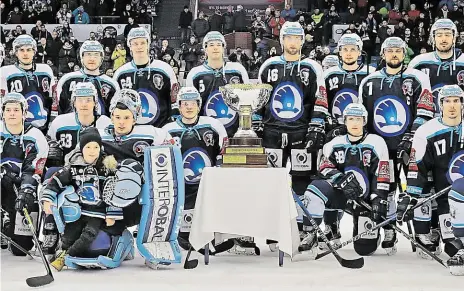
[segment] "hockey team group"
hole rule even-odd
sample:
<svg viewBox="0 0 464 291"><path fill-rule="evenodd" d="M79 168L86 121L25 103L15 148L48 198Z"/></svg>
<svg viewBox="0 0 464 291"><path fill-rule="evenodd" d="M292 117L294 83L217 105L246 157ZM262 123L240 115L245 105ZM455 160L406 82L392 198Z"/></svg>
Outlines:
<svg viewBox="0 0 464 291"><path fill-rule="evenodd" d="M99 41L86 40L78 50L83 70L66 74L57 83L49 66L32 62L38 46L30 35L20 35L13 42L17 63L0 68L1 110L1 217L2 249L8 248L14 256L25 256L35 245L49 255L50 265L60 272L64 268L116 268L125 260L133 258L136 247L149 267L180 262L180 249L191 250L189 235L203 167L220 166L223 148L238 129L238 114L225 103L219 87L229 84L250 83L247 73L242 64L224 61L226 42L220 32L210 31L203 40L207 61L189 71L185 87L180 88L172 68L167 63L149 58L150 34L143 28L134 28L128 33L127 42L133 60L119 68L111 79L100 71L104 52ZM376 69L366 64L362 40L355 34L344 34L337 44L338 56L329 56L320 64L310 59L301 59L304 30L297 22L286 22L279 32L283 55L268 59L259 70L259 82L272 85L271 97L265 106L253 116L253 128L262 139L270 164L277 167L289 167L293 190L304 205L305 216L299 207L300 252L310 258L340 243L339 223L345 211L353 216L353 236L365 233L353 242L355 253L368 257L381 247L389 256L396 253L398 223L412 224L420 258L429 259L443 250L450 257L445 261L452 275L464 275L464 129L462 125L464 110L464 54L454 46L458 32L454 22L440 18L432 25L430 37L435 52L418 55L407 66L403 63L406 51L406 43L398 37L389 37L381 45L382 64ZM143 185L155 182L147 178L154 167L171 168L169 182L183 184L185 198L180 199L172 186L154 203L146 203ZM213 243L212 255L225 251L239 254L258 255L260 250L249 236ZM35 239L31 224L42 230L40 243ZM183 177L175 180L176 166L183 168ZM276 249L278 242L267 240L271 249ZM406 188L402 189L401 176L406 177ZM138 226L136 234L129 232L127 228ZM317 232L322 221L326 230ZM387 221L383 227L372 227ZM385 235L381 242L380 228Z"/></svg>

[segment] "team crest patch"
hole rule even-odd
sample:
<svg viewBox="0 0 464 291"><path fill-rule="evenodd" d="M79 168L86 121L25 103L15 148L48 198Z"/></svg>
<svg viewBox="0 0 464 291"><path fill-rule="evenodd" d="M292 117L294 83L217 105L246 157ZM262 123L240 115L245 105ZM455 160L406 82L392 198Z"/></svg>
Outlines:
<svg viewBox="0 0 464 291"><path fill-rule="evenodd" d="M309 77L310 75L309 70L308 68L304 68L302 69L301 69L299 73L301 80L302 83L307 86L309 85Z"/></svg>
<svg viewBox="0 0 464 291"><path fill-rule="evenodd" d="M377 181L383 183L389 183L390 181L390 169L389 162L387 161L380 161L379 164L378 177Z"/></svg>
<svg viewBox="0 0 464 291"><path fill-rule="evenodd" d="M137 141L133 146L133 151L136 156L137 157L141 157L143 155L144 151L145 148L150 146L149 145L148 142L144 141Z"/></svg>
<svg viewBox="0 0 464 291"><path fill-rule="evenodd" d="M42 79L42 86L43 92L49 92L50 88L50 86L49 82L47 78L43 78L45 79Z"/></svg>
<svg viewBox="0 0 464 291"><path fill-rule="evenodd" d="M413 84L412 80L408 79L406 80L404 80L402 86L403 94L408 96L412 96L413 94Z"/></svg>
<svg viewBox="0 0 464 291"><path fill-rule="evenodd" d="M163 77L159 74L155 74L153 77L153 83L156 89L161 90L161 89L164 85Z"/></svg>
<svg viewBox="0 0 464 291"><path fill-rule="evenodd" d="M210 131L208 131L203 134L203 139L205 143L206 146L214 146L214 140L213 133Z"/></svg>
<svg viewBox="0 0 464 291"><path fill-rule="evenodd" d="M362 152L363 165L366 167L370 167L371 159L371 154L372 154L371 150L366 150Z"/></svg>
<svg viewBox="0 0 464 291"><path fill-rule="evenodd" d="M109 85L103 84L101 87L101 92L103 99L107 99L107 98L109 94L111 89Z"/></svg>
<svg viewBox="0 0 464 291"><path fill-rule="evenodd" d="M457 82L459 86L464 85L464 70L462 70L458 72L457 75Z"/></svg>
<svg viewBox="0 0 464 291"><path fill-rule="evenodd" d="M422 95L421 95L419 99L419 104L416 106L419 108L431 111L434 110L434 104L433 95L430 91L426 90L425 89Z"/></svg>

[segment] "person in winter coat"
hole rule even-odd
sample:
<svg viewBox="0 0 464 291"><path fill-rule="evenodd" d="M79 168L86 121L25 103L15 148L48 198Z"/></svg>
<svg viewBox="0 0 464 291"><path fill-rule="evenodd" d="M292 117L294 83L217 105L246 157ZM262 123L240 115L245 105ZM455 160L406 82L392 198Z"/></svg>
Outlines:
<svg viewBox="0 0 464 291"><path fill-rule="evenodd" d="M237 11L234 15L234 31L239 32L246 32L247 30L246 24L247 22L246 18L246 14L243 8L243 6L239 5L237 7Z"/></svg>
<svg viewBox="0 0 464 291"><path fill-rule="evenodd" d="M234 16L233 7L229 5L228 10L223 16L224 18L224 32L225 34L233 32L234 28Z"/></svg>
<svg viewBox="0 0 464 291"><path fill-rule="evenodd" d="M285 4L285 8L286 9L282 10L281 15L286 21L294 21L294 20L296 16L296 12L292 7L291 9L291 5L287 4L286 6Z"/></svg>
<svg viewBox="0 0 464 291"><path fill-rule="evenodd" d="M286 22L284 18L280 16L280 12L281 11L277 10L275 12L275 17L272 17L269 22L269 26L270 26L272 30L272 34L274 39L279 39L280 34L280 30L283 24Z"/></svg>
<svg viewBox="0 0 464 291"><path fill-rule="evenodd" d="M192 30L194 34L198 39L199 43L203 41L203 37L210 31L210 26L207 20L204 19L204 13L201 11L198 16L198 18L193 21L192 26Z"/></svg>
<svg viewBox="0 0 464 291"><path fill-rule="evenodd" d="M221 14L220 10L216 10L214 14L209 18L210 26L210 30L213 31L218 31L222 33L223 33L223 29L224 19L222 15Z"/></svg>
<svg viewBox="0 0 464 291"><path fill-rule="evenodd" d="M126 51L123 45L118 43L114 51L113 52L111 59L114 61L113 70L115 71L120 67L126 63Z"/></svg>
<svg viewBox="0 0 464 291"><path fill-rule="evenodd" d="M195 36L191 36L190 39L189 43L183 45L182 50L182 56L185 61L185 67L184 78L185 80L187 76L191 69L197 65L199 56L202 52L201 50L201 46L196 42L196 40Z"/></svg>
<svg viewBox="0 0 464 291"><path fill-rule="evenodd" d="M59 69L60 71L64 70L67 66L70 61L72 61L75 65L77 58L76 52L73 47L70 43L69 41L65 41L65 42L59 53Z"/></svg>
<svg viewBox="0 0 464 291"><path fill-rule="evenodd" d="M181 35L181 39L182 43L186 43L187 42L190 35L191 26L192 24L193 16L191 11L189 11L189 7L186 5L183 10L180 14L179 19L179 23L178 27L180 31Z"/></svg>
<svg viewBox="0 0 464 291"><path fill-rule="evenodd" d="M72 13L72 14L74 17L74 24L89 24L90 22L90 18L87 12L85 12L83 6L79 6L79 7L75 9Z"/></svg>

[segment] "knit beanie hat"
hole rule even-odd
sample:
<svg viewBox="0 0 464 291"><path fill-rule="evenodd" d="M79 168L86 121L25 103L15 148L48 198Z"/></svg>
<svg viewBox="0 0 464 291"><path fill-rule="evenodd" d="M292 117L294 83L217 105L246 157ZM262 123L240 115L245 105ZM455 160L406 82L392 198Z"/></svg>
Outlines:
<svg viewBox="0 0 464 291"><path fill-rule="evenodd" d="M95 127L89 127L85 129L80 133L80 135L79 144L81 152L87 143L92 142L97 142L101 148L102 144L102 140L100 135L98 131Z"/></svg>

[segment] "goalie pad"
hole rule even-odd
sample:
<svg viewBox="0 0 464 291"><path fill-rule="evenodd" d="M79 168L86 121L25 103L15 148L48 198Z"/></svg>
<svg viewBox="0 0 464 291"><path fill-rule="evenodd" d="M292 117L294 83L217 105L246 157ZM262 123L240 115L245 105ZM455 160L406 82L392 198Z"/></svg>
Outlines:
<svg viewBox="0 0 464 291"><path fill-rule="evenodd" d="M139 252L150 264L160 264L181 263L181 255L177 239L179 230L181 223L185 197L184 188L184 177L181 151L178 147L170 146L146 147L144 154L144 177L145 183L143 187L140 202L142 206L142 211L140 223L136 241Z"/></svg>
<svg viewBox="0 0 464 291"><path fill-rule="evenodd" d="M57 200L56 206L53 204L51 208L59 233L63 234L64 232L65 224L77 221L81 215L81 208L79 204L79 197L72 186L67 186L64 191L59 194Z"/></svg>
<svg viewBox="0 0 464 291"><path fill-rule="evenodd" d="M110 235L103 231L99 232L95 240L90 247L90 252L99 252L103 251L107 252L107 255L100 255L94 258L74 257L67 255L65 258L65 264L70 268L76 269L87 268L112 269L120 266L124 260L129 260L134 258L134 252L133 239L131 234L127 229L123 231L121 236L110 237Z"/></svg>
<svg viewBox="0 0 464 291"><path fill-rule="evenodd" d="M142 188L142 180L143 168L140 163L132 159L126 159L121 162L120 166L116 172L115 178L107 182L104 189L105 202L106 202L113 206L123 208L128 206L137 200Z"/></svg>

